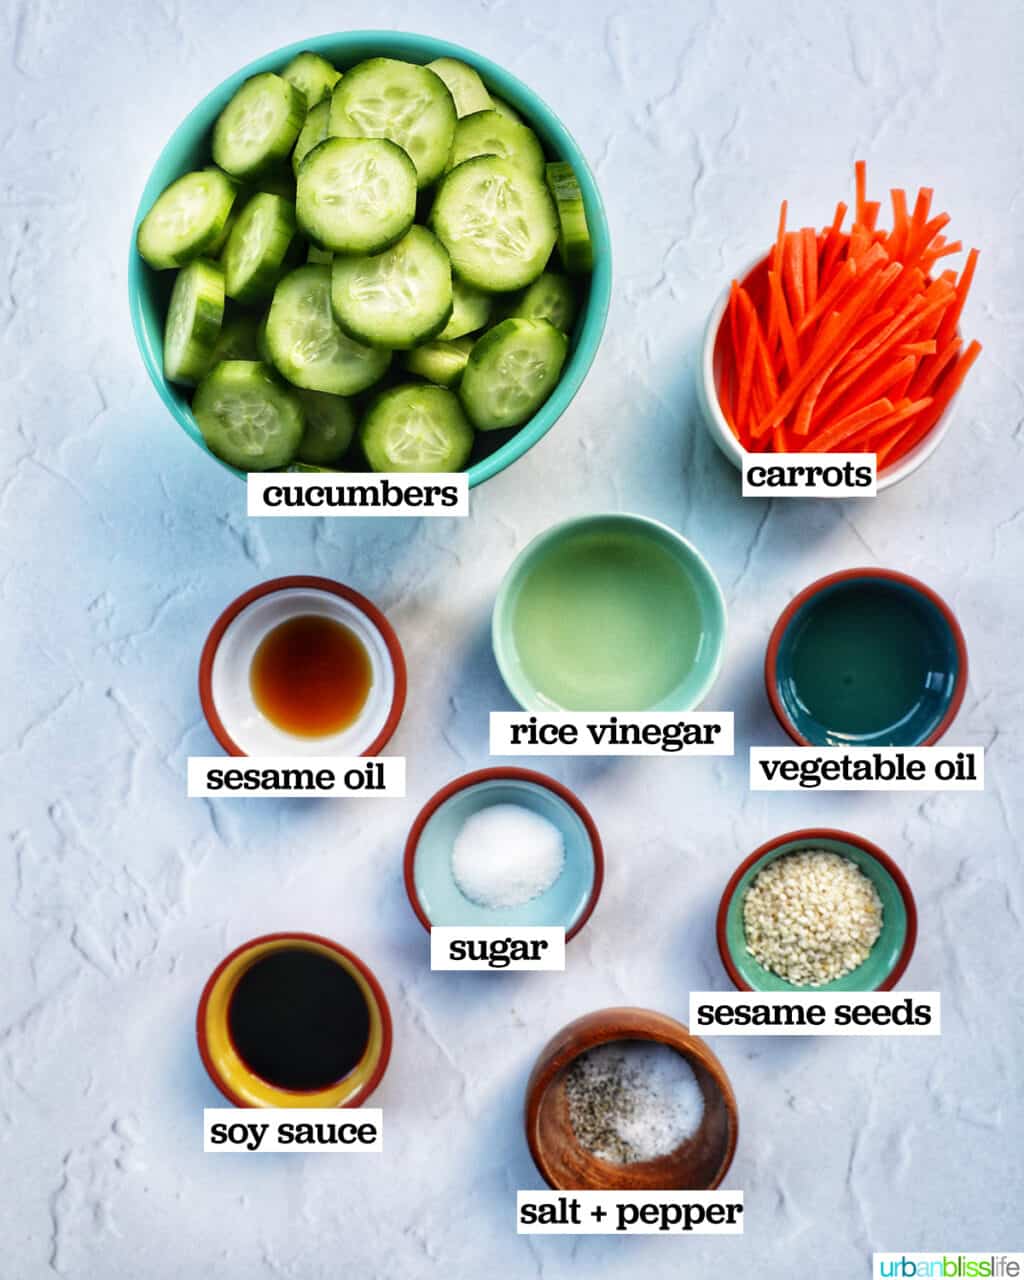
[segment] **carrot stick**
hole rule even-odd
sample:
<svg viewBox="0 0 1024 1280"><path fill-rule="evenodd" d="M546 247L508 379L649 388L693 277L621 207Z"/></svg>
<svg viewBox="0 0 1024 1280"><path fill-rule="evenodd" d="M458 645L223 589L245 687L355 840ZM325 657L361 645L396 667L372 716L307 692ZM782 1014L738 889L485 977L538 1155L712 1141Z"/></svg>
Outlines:
<svg viewBox="0 0 1024 1280"><path fill-rule="evenodd" d="M936 353L937 345L934 339L924 341L906 343L900 346L899 351L901 355L932 355Z"/></svg>
<svg viewBox="0 0 1024 1280"><path fill-rule="evenodd" d="M755 334L755 328L757 324L756 314L747 294L742 289L739 296L746 325L742 361L740 367L739 388L737 396L736 413L737 422L745 429L748 424L747 412L757 346Z"/></svg>
<svg viewBox="0 0 1024 1280"><path fill-rule="evenodd" d="M812 308L817 298L818 286L818 251L816 235L813 228L808 227L801 230L803 250L803 266L805 301L806 308Z"/></svg>
<svg viewBox="0 0 1024 1280"><path fill-rule="evenodd" d="M856 381L845 394L836 399L831 407L835 419L840 420L865 405L874 402L903 378L910 379L918 363L914 356L907 356L894 364L886 362L882 367L871 375ZM823 405L823 413L828 411Z"/></svg>
<svg viewBox="0 0 1024 1280"><path fill-rule="evenodd" d="M813 306L804 316L796 330L796 334L799 338L818 321L821 316L832 310L841 295L857 276L858 266L856 261L851 260L843 263L828 286L819 296Z"/></svg>
<svg viewBox="0 0 1024 1280"><path fill-rule="evenodd" d="M956 287L956 301L946 313L936 335L940 349L955 335L965 301L973 280L979 254L978 249L971 249Z"/></svg>
<svg viewBox="0 0 1024 1280"><path fill-rule="evenodd" d="M833 423L807 442L802 451L807 452L829 452L867 424L891 413L893 408L892 402L886 398L881 398Z"/></svg>
<svg viewBox="0 0 1024 1280"><path fill-rule="evenodd" d="M890 234L888 244L890 255L894 258L898 258L906 241L908 225L907 203L905 189L892 189L890 193L893 213L893 229Z"/></svg>
<svg viewBox="0 0 1024 1280"><path fill-rule="evenodd" d="M868 442L881 440L896 427L920 413L932 403L931 396L913 402L906 398L896 401L892 412L862 428L844 442L844 450L850 452L873 450L877 446Z"/></svg>
<svg viewBox="0 0 1024 1280"><path fill-rule="evenodd" d="M788 373L791 379L795 377L799 366L799 355L795 337L788 312L779 275L774 272L769 272L769 283L776 300L779 328L779 336Z"/></svg>
<svg viewBox="0 0 1024 1280"><path fill-rule="evenodd" d="M788 206L788 201L783 200L780 209L776 239L773 250L771 267L776 273L780 273L783 256Z"/></svg>
<svg viewBox="0 0 1024 1280"><path fill-rule="evenodd" d="M832 224L826 234L825 244L819 276L819 282L830 283L832 273L845 239L842 232L842 225L847 212L847 205L841 201L837 204Z"/></svg>
<svg viewBox="0 0 1024 1280"><path fill-rule="evenodd" d="M982 351L980 342L972 341L955 366L942 381L937 390L927 413L894 446L889 455L894 462L914 448L938 422L962 384L967 374Z"/></svg>
<svg viewBox="0 0 1024 1280"><path fill-rule="evenodd" d="M863 225L870 231L874 231L876 226L877 220L881 207L880 202L874 201L865 201L863 215L861 220Z"/></svg>
<svg viewBox="0 0 1024 1280"><path fill-rule="evenodd" d="M933 360L922 361L907 393L914 396L924 395L932 386L949 363L957 357L962 346L961 339L955 338L944 349L940 349Z"/></svg>
<svg viewBox="0 0 1024 1280"><path fill-rule="evenodd" d="M855 219L857 223L863 223L864 213L864 207L866 199L866 162L858 159L855 163Z"/></svg>
<svg viewBox="0 0 1024 1280"><path fill-rule="evenodd" d="M793 323L798 324L806 310L803 273L803 256L801 235L796 232L787 233L783 271L783 281Z"/></svg>

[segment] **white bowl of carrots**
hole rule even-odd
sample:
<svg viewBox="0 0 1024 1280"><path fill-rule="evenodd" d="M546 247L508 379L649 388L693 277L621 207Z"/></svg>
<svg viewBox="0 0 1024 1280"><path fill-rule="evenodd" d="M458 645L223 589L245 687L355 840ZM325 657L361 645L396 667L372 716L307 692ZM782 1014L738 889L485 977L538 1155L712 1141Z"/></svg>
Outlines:
<svg viewBox="0 0 1024 1280"><path fill-rule="evenodd" d="M787 231L787 203L782 203L775 245L727 289L711 313L704 341L699 387L705 419L715 443L738 468L744 453L876 453L880 491L907 477L936 449L949 428L953 402L982 347L975 341L965 346L958 326L979 254L972 248L960 273L944 268L944 261L963 247L942 235L950 215L931 213L932 189L922 188L911 210L903 189L892 190L892 229L878 227L880 203L867 200L865 165L857 162L853 227L843 230L848 206L840 201L830 226Z"/></svg>

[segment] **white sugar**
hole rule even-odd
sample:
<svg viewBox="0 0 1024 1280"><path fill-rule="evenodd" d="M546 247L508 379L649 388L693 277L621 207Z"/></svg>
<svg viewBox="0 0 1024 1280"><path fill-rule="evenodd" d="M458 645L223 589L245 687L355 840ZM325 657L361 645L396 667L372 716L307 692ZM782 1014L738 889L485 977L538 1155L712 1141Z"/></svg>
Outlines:
<svg viewBox="0 0 1024 1280"><path fill-rule="evenodd" d="M455 840L452 851L452 871L456 884L465 897L479 905L492 910L520 906L545 892L558 879L564 867L565 853L563 837L557 827L541 815L517 804L501 803L481 809L466 820Z"/></svg>
<svg viewBox="0 0 1024 1280"><path fill-rule="evenodd" d="M565 1084L572 1128L579 1142L594 1155L614 1163L627 1164L646 1161L670 1154L698 1131L704 1113L703 1093L688 1060L671 1047L650 1041L622 1040L598 1046L577 1057L567 1071Z"/></svg>

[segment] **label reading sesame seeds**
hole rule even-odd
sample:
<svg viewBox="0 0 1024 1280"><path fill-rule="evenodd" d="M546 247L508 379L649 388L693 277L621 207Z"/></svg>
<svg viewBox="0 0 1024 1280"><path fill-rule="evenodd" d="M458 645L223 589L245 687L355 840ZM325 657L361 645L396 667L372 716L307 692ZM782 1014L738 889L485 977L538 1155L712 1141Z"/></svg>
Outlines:
<svg viewBox="0 0 1024 1280"><path fill-rule="evenodd" d="M877 495L877 466L875 453L856 453L850 454L828 453L787 454L783 453L744 453L742 461L742 497L796 497L807 496L840 498L857 497L873 497Z"/></svg>
<svg viewBox="0 0 1024 1280"><path fill-rule="evenodd" d="M315 796L320 797L403 798L406 790L405 761L404 757L231 757L189 757L187 764L187 796L213 798L225 796L258 798Z"/></svg>
<svg viewBox="0 0 1024 1280"><path fill-rule="evenodd" d="M937 1036L941 1034L940 994L936 992L873 992L869 993L822 991L788 992L692 992L690 998L690 1027L717 1035L813 1036Z"/></svg>
<svg viewBox="0 0 1024 1280"><path fill-rule="evenodd" d="M565 970L565 928L558 926L474 926L444 927L439 926L431 928L430 939L431 970L537 970L560 971Z"/></svg>
<svg viewBox="0 0 1024 1280"><path fill-rule="evenodd" d="M928 747L899 748L841 747L750 747L749 784L753 791L785 791L805 789L844 791L979 791L984 790L984 748Z"/></svg>
<svg viewBox="0 0 1024 1280"><path fill-rule="evenodd" d="M204 1133L203 1150L207 1153L350 1153L383 1151L382 1110L378 1108L360 1108L314 1114L307 1108L260 1108L252 1120L244 1118L247 1113L234 1108L206 1108L204 1112Z"/></svg>
<svg viewBox="0 0 1024 1280"><path fill-rule="evenodd" d="M656 1235L700 1234L743 1235L743 1191L630 1192L604 1191L545 1192L519 1190L517 1194L517 1234Z"/></svg>
<svg viewBox="0 0 1024 1280"><path fill-rule="evenodd" d="M683 715L671 712L614 713L566 712L556 713L490 712L490 755L495 756L546 756L567 755L590 756L733 755L733 712L693 712Z"/></svg>
<svg viewBox="0 0 1024 1280"><path fill-rule="evenodd" d="M415 473L385 473L358 475L335 473L264 473L247 474L247 512L248 516L326 516L330 517L359 516L469 516L468 473L423 474Z"/></svg>

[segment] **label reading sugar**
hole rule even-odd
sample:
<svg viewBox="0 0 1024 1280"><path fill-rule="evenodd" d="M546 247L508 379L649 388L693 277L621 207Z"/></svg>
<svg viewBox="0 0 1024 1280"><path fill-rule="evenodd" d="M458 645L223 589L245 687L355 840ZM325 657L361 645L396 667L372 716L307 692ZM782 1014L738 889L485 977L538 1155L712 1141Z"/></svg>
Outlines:
<svg viewBox="0 0 1024 1280"><path fill-rule="evenodd" d="M743 1235L743 1191L621 1192L611 1191L543 1192L519 1190L517 1194L517 1234L658 1235L698 1234Z"/></svg>
<svg viewBox="0 0 1024 1280"><path fill-rule="evenodd" d="M733 755L733 712L692 712L684 714L668 712L622 713L561 712L557 713L490 712L490 755L495 756L543 756L566 755L592 756Z"/></svg>
<svg viewBox="0 0 1024 1280"><path fill-rule="evenodd" d="M984 790L984 748L928 747L900 748L839 747L821 748L795 747L750 747L749 784L753 791L789 791L807 789L842 791L979 791Z"/></svg>
<svg viewBox="0 0 1024 1280"><path fill-rule="evenodd" d="M469 516L468 473L393 473L359 474L336 472L312 473L281 473L265 472L247 474L247 512L249 516L325 516L332 517L355 516Z"/></svg>
<svg viewBox="0 0 1024 1280"><path fill-rule="evenodd" d="M434 926L430 934L431 970L539 970L560 971L565 969L565 928L558 926Z"/></svg>
<svg viewBox="0 0 1024 1280"><path fill-rule="evenodd" d="M319 797L402 798L406 793L406 762L404 757L234 757L188 757L187 768L187 796L208 798L223 796L260 798L315 796Z"/></svg>
<svg viewBox="0 0 1024 1280"><path fill-rule="evenodd" d="M207 1153L357 1153L382 1151L382 1110L378 1108L314 1111L308 1108L260 1108L248 1113L235 1108L206 1108L204 1112L203 1150Z"/></svg>
<svg viewBox="0 0 1024 1280"><path fill-rule="evenodd" d="M805 992L705 992L690 993L689 1026L715 1035L818 1036L937 1036L941 1034L940 994L936 992L875 992L871 993Z"/></svg>
<svg viewBox="0 0 1024 1280"><path fill-rule="evenodd" d="M807 496L840 498L859 497L873 497L877 495L877 462L875 453L842 454L838 453L744 453L742 460L742 497L798 497Z"/></svg>

